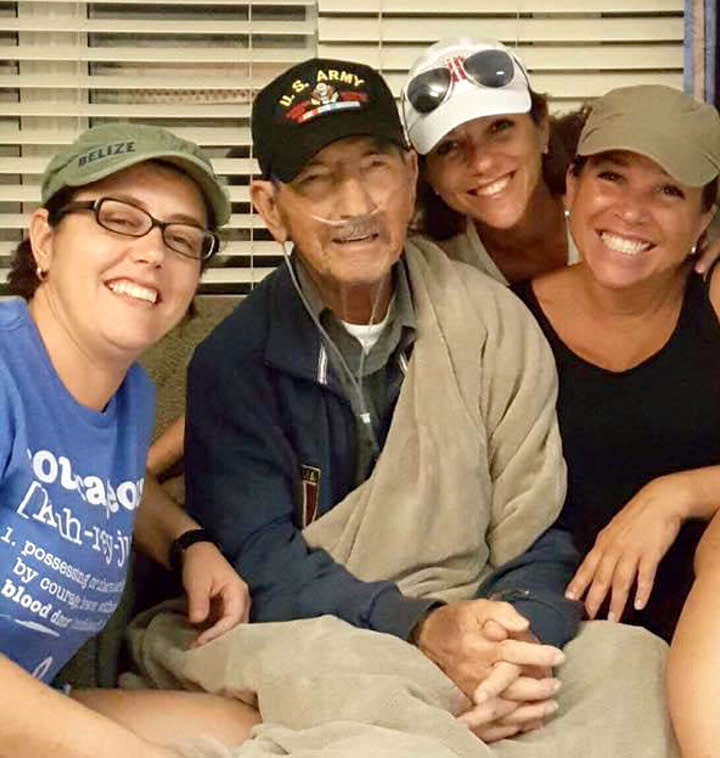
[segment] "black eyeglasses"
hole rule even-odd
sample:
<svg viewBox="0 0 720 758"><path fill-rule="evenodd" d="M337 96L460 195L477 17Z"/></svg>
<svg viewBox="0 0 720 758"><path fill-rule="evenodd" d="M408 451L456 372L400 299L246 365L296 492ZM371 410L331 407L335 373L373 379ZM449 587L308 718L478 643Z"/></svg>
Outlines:
<svg viewBox="0 0 720 758"><path fill-rule="evenodd" d="M55 214L57 219L68 213L87 210L92 211L99 226L111 232L125 236L137 238L145 236L156 226L160 229L164 244L172 250L186 257L199 260L207 260L218 249L219 239L214 233L200 226L186 223L160 221L144 210L127 202L107 197L94 200L69 202Z"/></svg>
<svg viewBox="0 0 720 758"><path fill-rule="evenodd" d="M482 50L454 64L462 67L469 81L479 86L491 88L501 88L507 86L513 80L515 73L515 63L511 56L502 50ZM405 96L416 111L422 114L429 114L440 106L447 98L453 88L453 75L449 66L429 70L417 75L408 83Z"/></svg>

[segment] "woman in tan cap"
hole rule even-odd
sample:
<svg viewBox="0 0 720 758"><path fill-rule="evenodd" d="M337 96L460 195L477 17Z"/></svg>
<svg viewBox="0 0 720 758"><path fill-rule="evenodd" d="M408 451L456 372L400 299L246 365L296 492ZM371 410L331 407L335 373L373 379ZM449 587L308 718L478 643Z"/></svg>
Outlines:
<svg viewBox="0 0 720 758"><path fill-rule="evenodd" d="M568 470L568 494L559 522L571 530L584 559L566 590L571 599L584 598L587 615L642 625L670 641L693 580L693 560L698 541L720 505L720 269L717 265L705 279L693 271L691 253L701 241L714 212L720 166L720 118L715 109L667 86L636 86L611 91L594 103L579 139L578 155L567 176L568 225L583 262L515 287L535 315L554 352L559 372L558 414ZM698 669L684 664L696 654L696 639L685 624L671 671L674 714L684 757L718 755L720 741L713 703L687 683ZM695 604L692 614L696 632L711 621ZM703 560L699 583L710 570L718 577L717 560ZM698 555L717 554L716 542ZM708 752L708 730L716 730ZM716 642L712 660L720 659Z"/></svg>
<svg viewBox="0 0 720 758"><path fill-rule="evenodd" d="M135 359L186 314L203 267L218 246L216 231L229 217L230 203L207 158L192 144L161 128L117 123L88 130L54 157L43 174L42 205L30 218L28 237L16 249L9 278L12 297L0 304L0 584L0 753L14 758L103 756L165 758L181 755L184 747L168 747L207 732L228 745L241 741L258 716L236 701L203 694L80 690L64 695L46 686L86 639L101 630L120 601L133 541L155 559L182 572L190 621L203 625L193 644L204 644L248 616L247 588L197 523L169 501L144 471L155 403L151 384Z"/></svg>
<svg viewBox="0 0 720 758"><path fill-rule="evenodd" d="M546 97L532 90L526 70L515 53L497 41L464 38L441 41L428 48L412 67L402 93L402 113L410 141L420 156L420 176L418 188L418 230L438 243L451 257L473 265L499 281L512 284L578 261L577 252L562 214L566 167L573 155L586 112L576 111L559 118L549 117ZM720 245L714 245L698 259L697 268L702 271L720 252Z"/></svg>

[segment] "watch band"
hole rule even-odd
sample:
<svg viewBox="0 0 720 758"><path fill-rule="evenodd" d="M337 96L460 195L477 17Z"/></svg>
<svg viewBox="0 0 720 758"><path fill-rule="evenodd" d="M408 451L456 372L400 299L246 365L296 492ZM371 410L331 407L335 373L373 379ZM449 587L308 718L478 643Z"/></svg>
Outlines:
<svg viewBox="0 0 720 758"><path fill-rule="evenodd" d="M187 531L178 536L171 544L168 556L168 560L171 570L179 573L182 568L182 553L192 545L198 542L210 542L215 544L205 529L201 528L195 528Z"/></svg>

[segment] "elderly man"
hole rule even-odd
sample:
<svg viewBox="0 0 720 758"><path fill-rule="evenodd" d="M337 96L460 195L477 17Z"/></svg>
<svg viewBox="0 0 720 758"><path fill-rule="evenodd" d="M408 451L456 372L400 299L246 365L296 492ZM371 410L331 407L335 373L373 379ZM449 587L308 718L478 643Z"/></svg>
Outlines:
<svg viewBox="0 0 720 758"><path fill-rule="evenodd" d="M466 695L459 718L487 743L537 728L557 708L552 667L564 662L560 647L576 632L578 607L562 597L576 557L564 533L549 529L563 502L565 473L554 411L556 384L552 356L529 315L508 290L464 265L450 261L430 243L405 239L413 211L417 163L407 146L392 95L382 78L369 67L345 61L313 59L292 67L258 94L253 111L253 140L263 177L251 183L252 200L287 258L198 348L189 369L185 459L188 509L208 530L195 536L216 541L251 588L253 622L311 619L329 614L359 629L383 633L415 644ZM297 635L297 657L328 653ZM665 756L662 734L646 755ZM654 724L665 719L660 707L648 719Z"/></svg>

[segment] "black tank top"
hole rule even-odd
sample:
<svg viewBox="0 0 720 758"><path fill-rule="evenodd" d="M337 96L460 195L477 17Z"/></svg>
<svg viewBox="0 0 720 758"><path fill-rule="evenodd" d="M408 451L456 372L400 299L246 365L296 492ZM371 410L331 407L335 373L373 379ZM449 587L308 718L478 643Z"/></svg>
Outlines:
<svg viewBox="0 0 720 758"><path fill-rule="evenodd" d="M513 287L536 318L553 350L559 373L558 417L568 471L568 494L559 522L570 529L583 556L592 546L598 533L638 490L654 478L679 471L720 463L720 325L702 278L693 273L688 276L681 312L671 337L659 351L631 369L615 373L592 364L577 356L563 343L544 314L528 281ZM693 578L693 553L706 523L688 522L661 564L649 604L642 613L627 608L622 621L641 624L669 640Z"/></svg>

